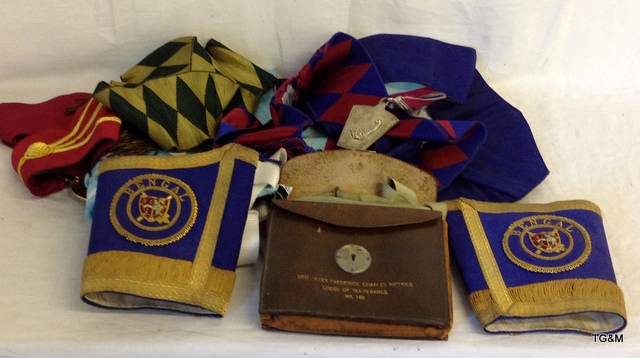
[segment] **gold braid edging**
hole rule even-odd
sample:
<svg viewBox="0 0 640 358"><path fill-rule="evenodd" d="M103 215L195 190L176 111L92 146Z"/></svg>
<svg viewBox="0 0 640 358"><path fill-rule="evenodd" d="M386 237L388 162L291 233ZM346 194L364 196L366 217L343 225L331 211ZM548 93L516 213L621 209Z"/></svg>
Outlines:
<svg viewBox="0 0 640 358"><path fill-rule="evenodd" d="M156 306L162 309L163 301L170 301L182 304L201 307L224 316L236 277L234 272L211 267L208 269L204 292L194 292L190 285L193 264L189 261L173 259L142 253L122 251L106 251L90 255L86 258L83 269L81 292L82 296L102 305L112 307L123 307L120 302L104 302L97 298L100 294L105 292L125 294L160 300ZM176 305L167 304L171 307Z"/></svg>
<svg viewBox="0 0 640 358"><path fill-rule="evenodd" d="M590 279L570 279L549 281L507 288L513 302L512 306L505 312L501 312L488 289L474 292L469 295L469 300L473 309L476 313L480 322L483 327L500 318L528 318L563 315L586 312L593 312L612 313L626 318L626 311L623 294L618 285L610 281L592 278Z"/></svg>

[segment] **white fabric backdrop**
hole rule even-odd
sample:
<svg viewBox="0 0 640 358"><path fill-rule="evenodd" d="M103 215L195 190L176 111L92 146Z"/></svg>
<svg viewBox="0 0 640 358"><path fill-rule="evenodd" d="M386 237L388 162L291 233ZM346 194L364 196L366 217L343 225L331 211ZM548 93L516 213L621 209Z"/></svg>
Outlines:
<svg viewBox="0 0 640 358"><path fill-rule="evenodd" d="M617 278L626 298L629 322L621 343L597 343L592 336L569 334L488 335L482 332L469 305L460 278L454 274L454 325L448 342L338 337L262 331L257 317L260 265L240 269L227 316L220 319L148 311L128 312L102 310L84 304L79 297L80 275L87 248L90 225L83 215L84 206L67 191L38 199L24 188L10 165L10 148L0 148L0 356L280 356L406 357L413 356L636 356L640 350L639 310L640 252L637 236L640 219L640 141L636 136L640 135L640 2L628 0L609 2L591 0L491 1L466 0L446 1L297 0L139 1L40 1L4 2L0 14L0 102L40 102L61 94L79 91L91 92L100 80L113 80L157 47L174 38L195 34L202 44L213 37L263 67L276 70L281 78L295 73L334 32L342 31L358 37L381 33L415 34L477 49L478 68L491 87L526 116L551 174L521 202L542 203L558 200L587 199L601 206Z"/></svg>

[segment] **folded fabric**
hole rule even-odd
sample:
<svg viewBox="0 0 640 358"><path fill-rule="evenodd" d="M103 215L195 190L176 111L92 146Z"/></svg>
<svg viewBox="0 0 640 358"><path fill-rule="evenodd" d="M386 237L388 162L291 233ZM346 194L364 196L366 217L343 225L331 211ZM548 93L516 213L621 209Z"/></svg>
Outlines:
<svg viewBox="0 0 640 358"><path fill-rule="evenodd" d="M235 271L248 212L258 155L255 151L238 145L229 146L200 153L175 156L125 156L106 159L101 163L88 253L83 270L81 294L84 301L95 306L115 308L159 308L205 315L225 315L235 279Z"/></svg>
<svg viewBox="0 0 640 358"><path fill-rule="evenodd" d="M60 113L61 107L55 105L56 110L51 113L53 125L44 124L40 131L25 125L26 132L33 132L17 142L12 153L12 163L13 167L32 194L39 196L45 196L63 189L69 184L80 193L84 190L82 179L86 173L90 172L92 167L101 155L114 146L118 140L121 121L114 113L95 99L90 98L70 116L65 116ZM50 109L57 100L52 103L35 107L29 110L29 118L42 110ZM58 100L65 105L76 102L77 96L73 94ZM42 113L42 118L47 118L48 113Z"/></svg>
<svg viewBox="0 0 640 358"><path fill-rule="evenodd" d="M623 294L616 281L599 208L591 202L578 200L540 204L502 204L461 199L450 203L447 217L451 247L466 285L472 307L485 331L491 333L520 333L538 331L570 331L590 334L611 333L623 329L626 324L626 312Z"/></svg>
<svg viewBox="0 0 640 358"><path fill-rule="evenodd" d="M21 103L0 103L0 139L6 145L12 148L21 140L30 135L51 127L61 126L66 122L70 121L70 118L77 109L91 98L91 94L87 93L77 92L58 96L43 102L35 104Z"/></svg>
<svg viewBox="0 0 640 358"><path fill-rule="evenodd" d="M203 48L197 41L196 37L182 37L169 42L157 49L120 77L123 82L99 83L93 96L109 107L122 118L125 123L148 135L156 143L165 150L189 150L214 137L217 130L219 119L231 108L242 106L251 112L255 111L259 97L270 89L275 83L275 77L213 39Z"/></svg>
<svg viewBox="0 0 640 358"><path fill-rule="evenodd" d="M272 122L263 124L239 110L226 117L216 140L217 145L234 142L249 146L259 151L283 147L293 156L314 151L303 139L303 133L310 127L318 128L329 137L323 149L334 149L352 108L357 105L374 106L385 100L390 104L385 108L401 120L369 148L405 161L430 172L439 181L439 199L465 197L493 201L514 201L524 196L547 176L548 171L539 153L529 127L521 113L498 96L483 80L475 68L475 51L470 48L448 44L431 39L402 35L377 35L358 40L344 33L337 33L313 55L309 62L296 74L281 84L272 98ZM385 85L396 82L420 84L416 89L390 95ZM527 163L526 171L519 163Z"/></svg>

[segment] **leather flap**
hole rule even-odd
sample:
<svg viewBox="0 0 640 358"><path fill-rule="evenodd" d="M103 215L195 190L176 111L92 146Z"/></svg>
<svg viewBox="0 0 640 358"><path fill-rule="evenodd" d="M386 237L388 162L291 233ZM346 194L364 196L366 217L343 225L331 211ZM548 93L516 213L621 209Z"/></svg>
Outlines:
<svg viewBox="0 0 640 358"><path fill-rule="evenodd" d="M380 228L422 223L434 220L439 220L443 217L440 211L401 207L351 204L344 204L287 200L274 200L273 204L280 208L290 212L310 218L336 226L356 228Z"/></svg>

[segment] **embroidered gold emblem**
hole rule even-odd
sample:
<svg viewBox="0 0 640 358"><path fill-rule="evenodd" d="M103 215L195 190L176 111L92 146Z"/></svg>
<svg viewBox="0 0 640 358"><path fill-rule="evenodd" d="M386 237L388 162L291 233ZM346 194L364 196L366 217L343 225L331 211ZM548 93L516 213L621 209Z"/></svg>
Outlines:
<svg viewBox="0 0 640 358"><path fill-rule="evenodd" d="M588 258L591 252L591 239L585 228L577 222L569 218L553 215L536 215L523 218L511 224L503 236L503 249L508 258L515 264L529 271L544 273L557 273L574 269L583 264Z"/></svg>
<svg viewBox="0 0 640 358"><path fill-rule="evenodd" d="M145 174L133 178L120 187L112 200L110 211L110 219L117 232L128 240L148 246L166 245L175 242L185 236L193 226L197 216L197 201L194 193L188 185L179 179L164 175L156 174Z"/></svg>

